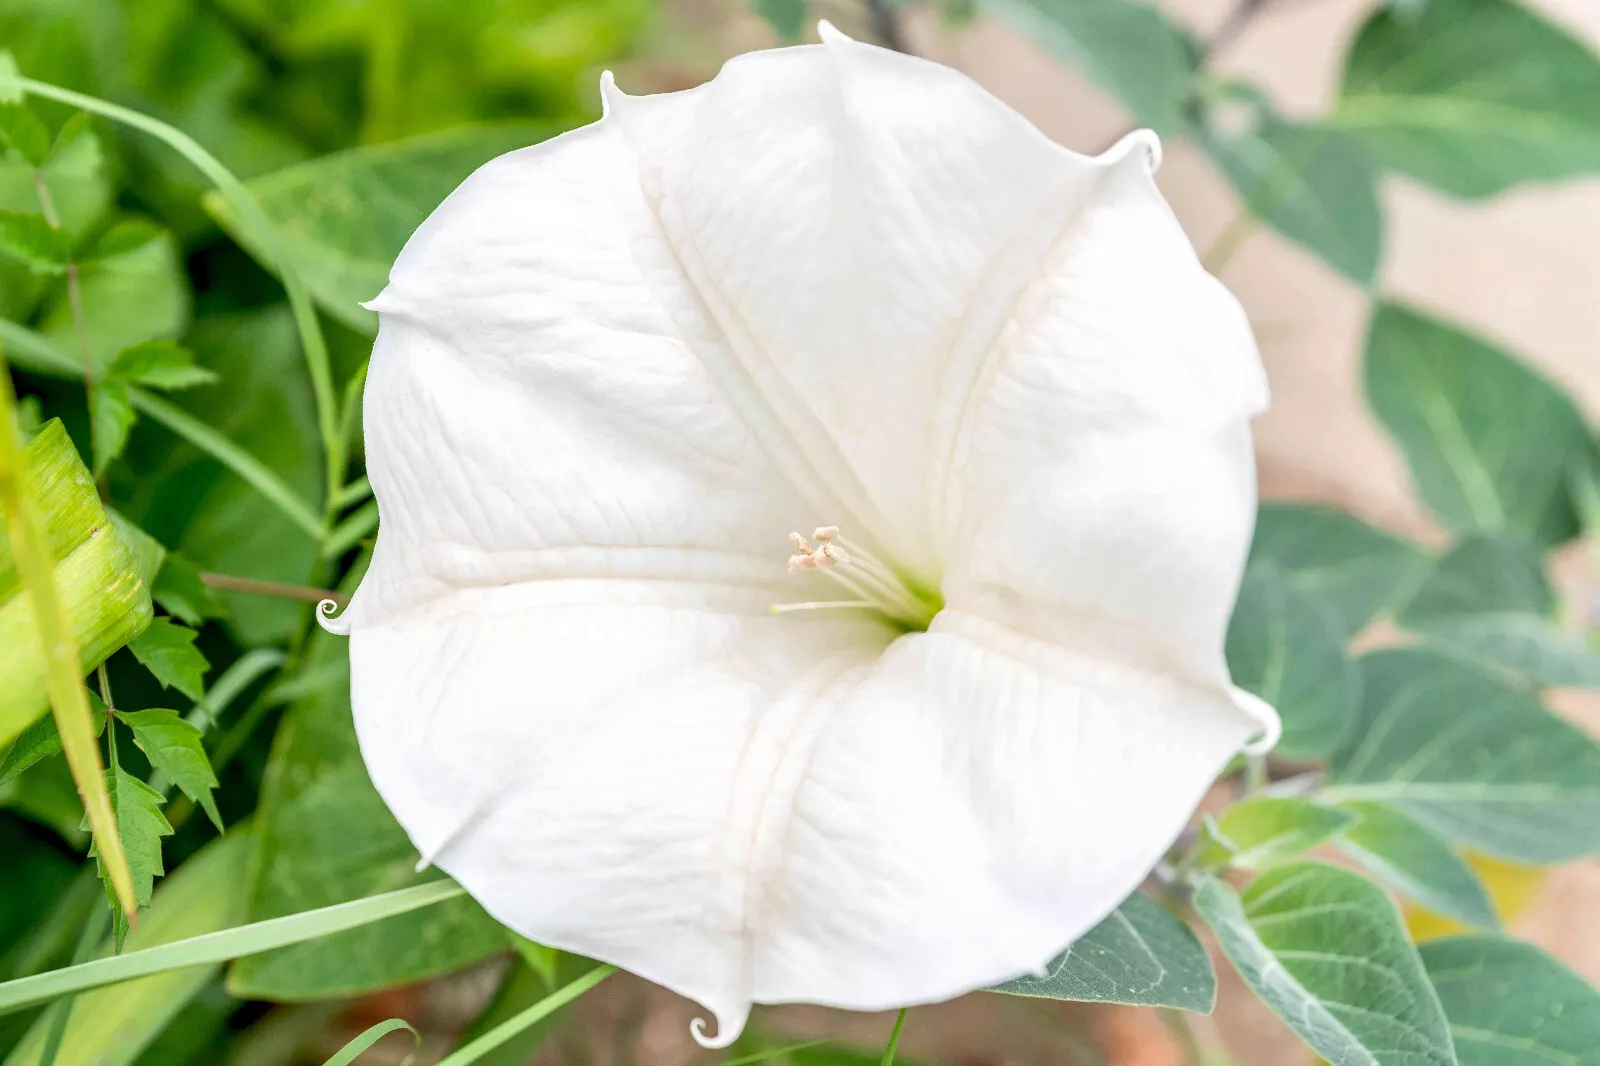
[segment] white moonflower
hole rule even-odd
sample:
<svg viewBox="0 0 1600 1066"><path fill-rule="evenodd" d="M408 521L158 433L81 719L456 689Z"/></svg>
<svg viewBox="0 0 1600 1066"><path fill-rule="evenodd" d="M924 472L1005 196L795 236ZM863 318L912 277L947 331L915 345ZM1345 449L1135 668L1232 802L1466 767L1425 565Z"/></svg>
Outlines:
<svg viewBox="0 0 1600 1066"><path fill-rule="evenodd" d="M1273 711L1232 689L1222 647L1256 508L1248 420L1267 403L1263 372L1241 307L1200 265L1152 180L1158 142L1136 133L1096 159L1064 150L957 71L849 40L824 25L824 44L747 54L696 90L632 99L604 79L600 122L489 162L458 188L412 237L373 306L382 318L365 393L367 458L383 522L372 564L347 613L356 722L371 778L426 860L451 873L494 917L536 941L615 963L700 1001L716 1015L715 1047L733 1041L754 1003L800 1001L871 1010L942 999L1038 969L1133 892L1181 829L1215 774L1249 739L1276 733Z"/></svg>

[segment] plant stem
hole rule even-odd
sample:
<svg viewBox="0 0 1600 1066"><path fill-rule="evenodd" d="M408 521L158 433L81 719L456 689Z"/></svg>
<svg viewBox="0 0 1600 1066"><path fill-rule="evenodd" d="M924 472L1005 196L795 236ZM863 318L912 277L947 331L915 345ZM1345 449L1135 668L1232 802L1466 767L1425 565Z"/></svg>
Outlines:
<svg viewBox="0 0 1600 1066"><path fill-rule="evenodd" d="M880 1066L893 1066L897 1048L906 1017L907 1009L901 1008L897 1016L892 1030L880 1061Z"/></svg>
<svg viewBox="0 0 1600 1066"><path fill-rule="evenodd" d="M1202 265L1211 274L1220 275L1261 221L1246 204L1202 257Z"/></svg>
<svg viewBox="0 0 1600 1066"><path fill-rule="evenodd" d="M332 600L342 607L348 603L348 596L336 590L279 583L211 572L203 572L200 576L203 583L209 587L238 592L319 604L323 600Z"/></svg>

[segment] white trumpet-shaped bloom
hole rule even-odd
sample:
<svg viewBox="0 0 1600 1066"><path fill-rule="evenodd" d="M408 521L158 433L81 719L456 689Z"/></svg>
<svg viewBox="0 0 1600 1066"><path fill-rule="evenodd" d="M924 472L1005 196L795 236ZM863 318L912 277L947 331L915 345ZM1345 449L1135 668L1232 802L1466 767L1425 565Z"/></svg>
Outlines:
<svg viewBox="0 0 1600 1066"><path fill-rule="evenodd" d="M356 726L373 781L418 848L508 926L538 941L613 962L697 999L715 1014L717 1046L734 1039L754 1002L801 1001L872 1010L940 999L1037 969L1116 906L1156 864L1221 766L1276 718L1231 687L1222 646L1256 507L1248 420L1267 403L1262 369L1241 307L1203 270L1154 184L1157 142L1137 133L1096 159L1067 152L956 71L845 39L824 25L824 43L741 56L699 89L632 99L605 82L602 121L484 165L420 227L373 305L382 319L365 396L367 458L383 522L371 567L337 629L350 632Z"/></svg>

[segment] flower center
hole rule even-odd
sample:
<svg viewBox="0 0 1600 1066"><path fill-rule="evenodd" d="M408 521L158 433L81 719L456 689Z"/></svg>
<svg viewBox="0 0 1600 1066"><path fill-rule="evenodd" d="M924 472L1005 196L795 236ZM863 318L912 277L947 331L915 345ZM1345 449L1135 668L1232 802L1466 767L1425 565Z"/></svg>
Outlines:
<svg viewBox="0 0 1600 1066"><path fill-rule="evenodd" d="M862 609L874 611L909 631L924 631L943 605L937 592L918 589L859 545L841 536L838 526L825 526L816 528L810 541L797 532L788 534L794 552L789 561L790 573L817 572L833 580L853 595L853 599L775 604L771 609L776 613L823 609Z"/></svg>

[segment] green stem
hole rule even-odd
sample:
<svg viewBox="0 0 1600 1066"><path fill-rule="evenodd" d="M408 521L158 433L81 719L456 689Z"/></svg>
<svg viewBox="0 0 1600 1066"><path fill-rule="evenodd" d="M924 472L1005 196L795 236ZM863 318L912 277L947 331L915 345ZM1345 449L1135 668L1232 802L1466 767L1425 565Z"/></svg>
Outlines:
<svg viewBox="0 0 1600 1066"><path fill-rule="evenodd" d="M529 1007L442 1060L437 1066L468 1066L534 1024L591 989L615 971L615 966L601 965Z"/></svg>
<svg viewBox="0 0 1600 1066"><path fill-rule="evenodd" d="M1247 203L1202 257L1202 265L1211 274L1219 276L1240 250L1259 224L1260 220Z"/></svg>
<svg viewBox="0 0 1600 1066"><path fill-rule="evenodd" d="M880 1066L893 1066L898 1044L905 1021L907 1012L907 1008L902 1008L897 1015L894 1025L880 1061Z"/></svg>

